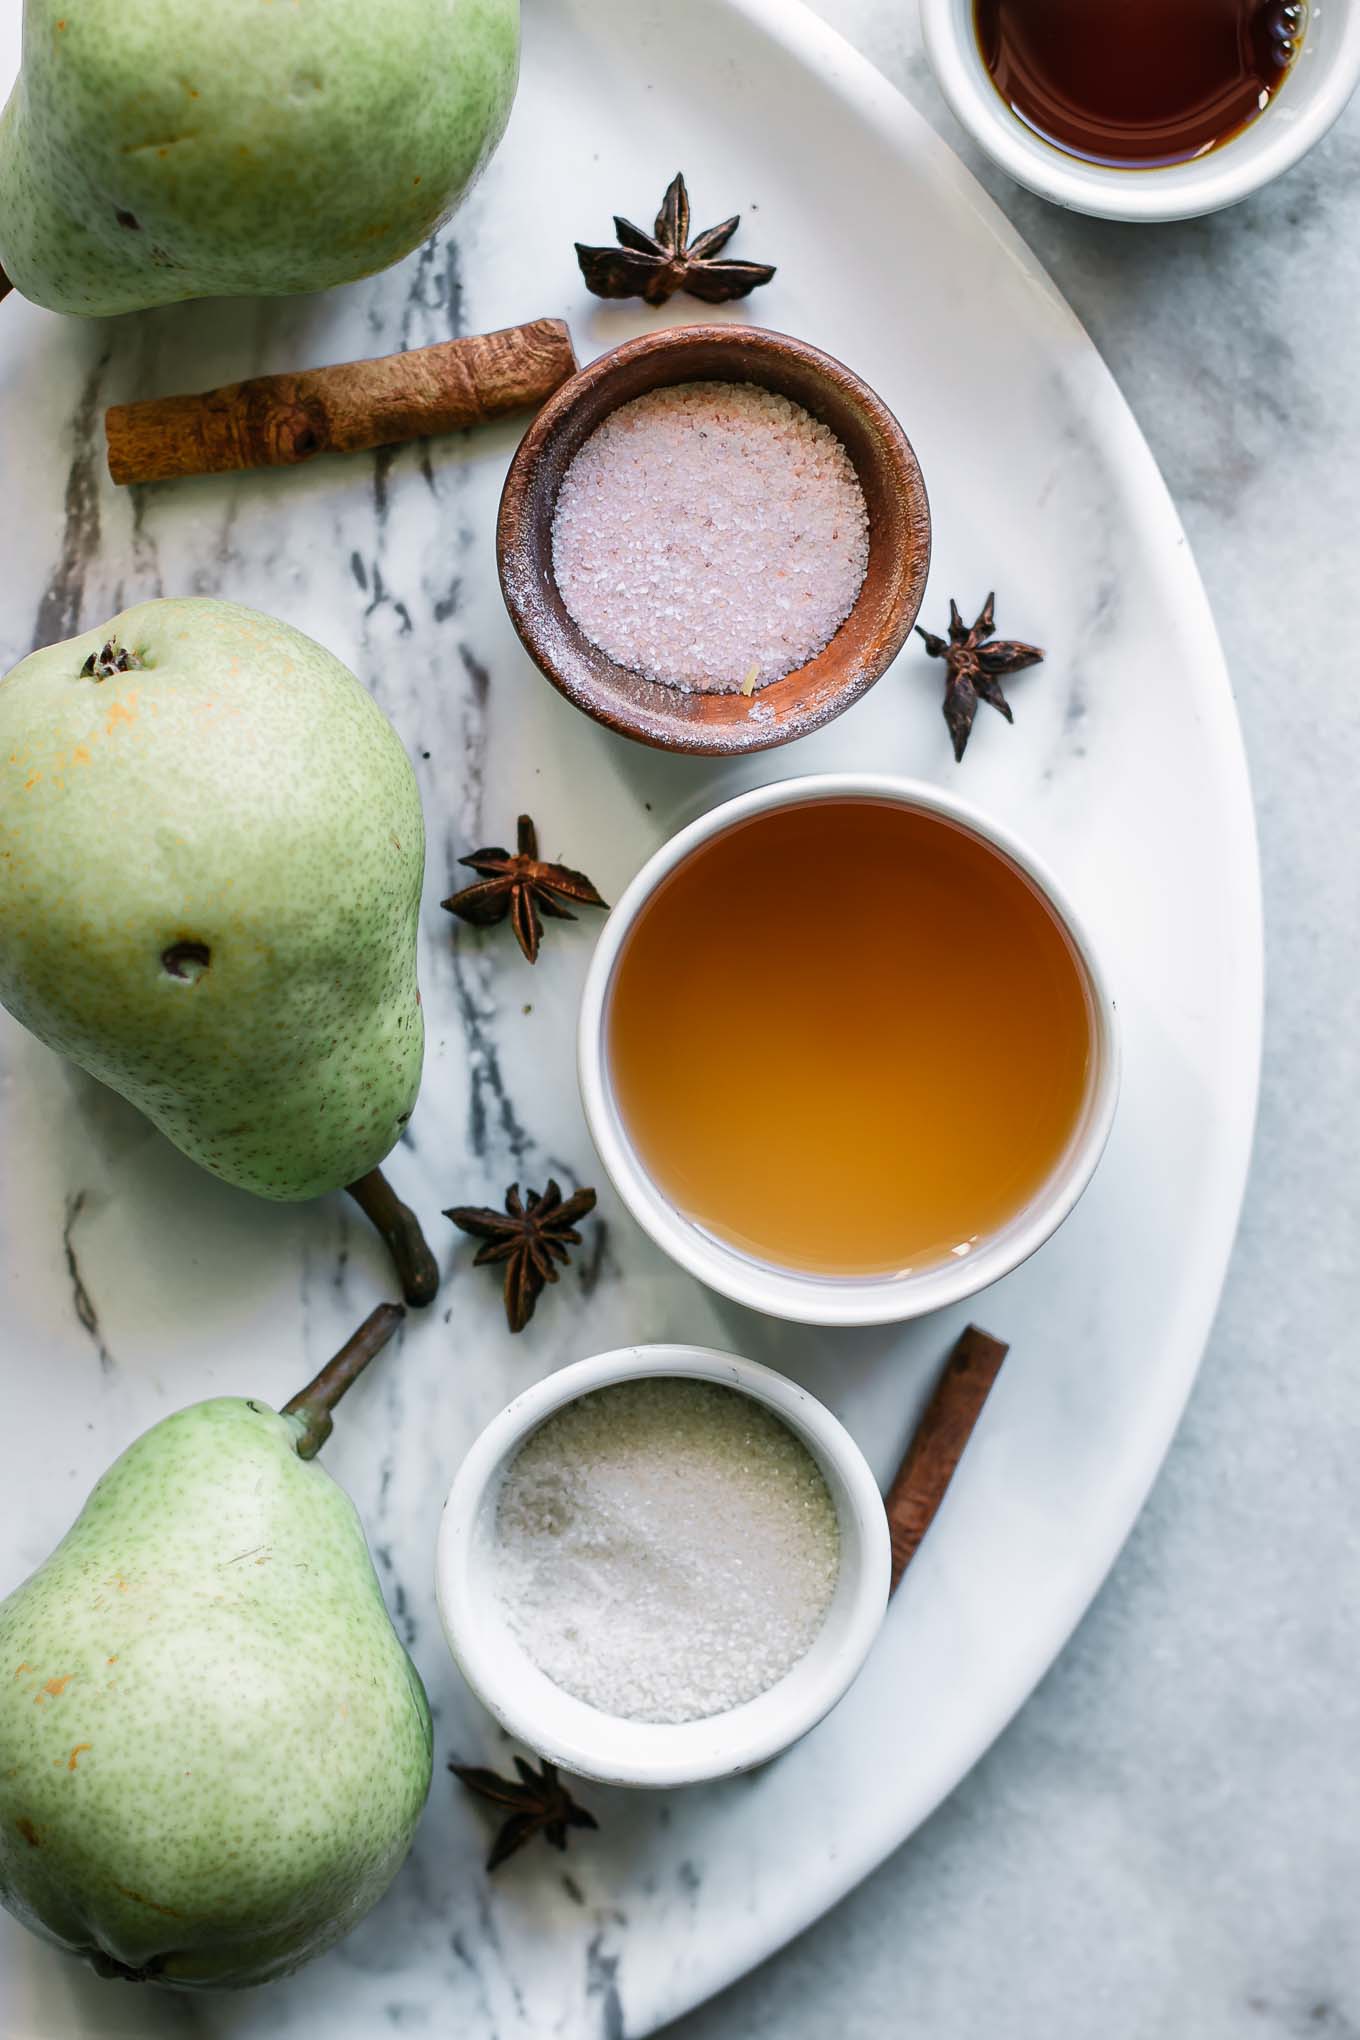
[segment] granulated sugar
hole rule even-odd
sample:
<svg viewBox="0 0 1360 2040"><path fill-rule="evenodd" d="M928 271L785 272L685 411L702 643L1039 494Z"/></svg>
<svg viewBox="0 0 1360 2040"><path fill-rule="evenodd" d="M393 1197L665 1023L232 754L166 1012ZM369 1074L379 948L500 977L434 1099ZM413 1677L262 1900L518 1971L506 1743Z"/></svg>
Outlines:
<svg viewBox="0 0 1360 2040"><path fill-rule="evenodd" d="M686 691L749 691L805 663L828 643L855 603L868 560L868 518L864 495L848 454L831 430L789 399L755 385L709 381L659 388L617 408L585 441L565 473L552 526L554 574L566 607L582 631L618 664Z"/></svg>
<svg viewBox="0 0 1360 2040"><path fill-rule="evenodd" d="M839 1573L839 1525L824 1478L805 1447L775 1415L744 1394L710 1383L664 1376L605 1387L564 1407L528 1439L503 1477L495 1515L494 1580L511 1627L539 1668L566 1690L607 1713L643 1721L679 1723L718 1714L767 1690L807 1651L823 1622Z"/></svg>

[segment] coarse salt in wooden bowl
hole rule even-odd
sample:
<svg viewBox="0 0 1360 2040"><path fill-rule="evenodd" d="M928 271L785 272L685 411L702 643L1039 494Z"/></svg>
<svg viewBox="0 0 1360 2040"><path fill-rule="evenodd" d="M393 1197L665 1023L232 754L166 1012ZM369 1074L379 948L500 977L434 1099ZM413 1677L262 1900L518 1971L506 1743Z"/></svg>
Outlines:
<svg viewBox="0 0 1360 2040"><path fill-rule="evenodd" d="M524 647L547 678L576 706L607 727L657 748L723 756L774 747L813 732L849 707L883 674L903 646L921 606L930 558L930 515L923 479L913 450L896 419L874 392L839 361L798 339L763 329L732 325L695 325L664 330L625 343L582 368L549 399L528 430L509 468L500 506L496 551L504 600ZM578 449L615 408L655 388L699 381L758 384L799 404L833 431L851 459L865 497L869 523L868 568L853 607L828 644L810 661L751 693L682 690L619 665L586 637L566 609L553 572L553 520L561 482Z"/></svg>

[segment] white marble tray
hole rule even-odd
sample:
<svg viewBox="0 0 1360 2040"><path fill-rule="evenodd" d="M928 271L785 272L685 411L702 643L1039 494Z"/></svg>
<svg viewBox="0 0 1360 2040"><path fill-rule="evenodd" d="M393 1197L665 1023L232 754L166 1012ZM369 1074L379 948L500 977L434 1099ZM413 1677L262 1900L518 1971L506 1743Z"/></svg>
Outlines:
<svg viewBox="0 0 1360 2040"><path fill-rule="evenodd" d="M1234 1231L1252 1127L1261 998L1261 944L1252 816L1229 684L1184 537L1146 447L1100 360L1033 260L960 165L870 67L788 0L531 0L522 93L506 145L455 230L393 272L327 298L181 307L102 325L56 319L10 299L0 310L0 663L149 594L217 591L282 613L349 659L393 717L418 764L431 836L422 976L431 1039L424 1096L394 1175L425 1216L449 1272L440 1302L355 1392L326 1457L356 1498L437 1712L438 1774L414 1855L380 1910L322 1964L268 1991L186 2007L92 1977L0 1918L0 2032L31 2035L303 2034L642 2035L756 1961L840 1896L931 1811L1024 1699L1093 1596L1158 1469L1195 1371ZM600 1180L574 1096L572 1016L594 931L557 925L533 973L508 938L455 929L438 908L460 850L507 837L520 806L534 812L547 851L585 866L610 897L678 822L745 783L865 762L937 778L995 809L1056 866L1099 935L1120 994L1128 1058L1121 1115L1097 1183L1063 1233L973 1312L1014 1349L975 1443L856 1690L799 1750L750 1779L670 1798L585 1793L604 1824L563 1862L541 1850L483 1880L484 1824L443 1772L446 1757L498 1758L498 1735L461 1690L437 1634L429 1574L438 1506L467 1439L519 1386L571 1357L638 1338L726 1345L793 1372L839 1409L886 1477L964 1311L902 1332L802 1333L726 1306L665 1264L604 1194L605 1244L513 1341L495 1290L437 1214L447 1202L492 1198L513 1177ZM546 312L566 313L584 354L654 323L658 315L594 305L578 282L571 240L604 238L613 209L645 220L677 166L689 173L698 225L743 210L738 253L780 264L751 313L840 353L886 395L917 445L935 509L936 552L925 620L997 590L1001 629L1046 643L1048 664L1014 682L1015 728L983 708L963 767L950 761L935 665L909 652L861 706L816 738L736 767L658 757L594 729L541 682L514 641L495 589L491 530L512 430L281 474L119 494L104 479L99 414L108 401L426 341ZM285 1397L390 1284L380 1248L341 1200L294 1211L253 1203L194 1170L119 1102L0 1019L0 1253L5 1391L0 1593L47 1553L108 1458L156 1416L211 1392ZM18 52L13 7L0 29L0 74Z"/></svg>

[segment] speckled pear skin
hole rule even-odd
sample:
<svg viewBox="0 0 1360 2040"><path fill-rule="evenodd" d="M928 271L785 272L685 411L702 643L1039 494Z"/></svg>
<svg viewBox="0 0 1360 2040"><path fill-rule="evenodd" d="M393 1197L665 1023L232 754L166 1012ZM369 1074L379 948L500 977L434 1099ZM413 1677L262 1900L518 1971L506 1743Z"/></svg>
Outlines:
<svg viewBox="0 0 1360 2040"><path fill-rule="evenodd" d="M109 1468L51 1558L0 1605L0 1901L32 1929L103 1968L182 1988L222 1988L263 1982L293 1970L341 1938L376 1903L405 1857L431 1781L432 1728L424 1688L391 1626L354 1506L318 1463L297 1457L302 1424L250 1400L220 1398L188 1408L153 1426Z"/></svg>
<svg viewBox="0 0 1360 2040"><path fill-rule="evenodd" d="M414 960L425 841L416 777L395 733L364 688L334 655L285 623L226 601L162 599L134 607L81 636L33 653L0 681L0 1001L42 1040L131 1100L184 1152L214 1174L268 1199L303 1200L358 1180L391 1150L412 1110L419 1086L424 1038ZM83 676L82 664L111 640L144 663L129 671ZM210 962L164 960L184 943L204 945Z"/></svg>
<svg viewBox="0 0 1360 2040"><path fill-rule="evenodd" d="M382 269L417 247L451 212L500 139L509 115L518 68L518 0L25 0L22 71L0 121L0 263L26 298L58 311L100 316L207 295L268 295L326 288Z"/></svg>

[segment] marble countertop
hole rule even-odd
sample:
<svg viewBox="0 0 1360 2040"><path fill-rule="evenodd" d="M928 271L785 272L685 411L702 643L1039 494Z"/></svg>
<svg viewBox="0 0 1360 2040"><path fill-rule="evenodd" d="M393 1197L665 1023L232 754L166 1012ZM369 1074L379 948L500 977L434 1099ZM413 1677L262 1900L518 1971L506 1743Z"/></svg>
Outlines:
<svg viewBox="0 0 1360 2040"><path fill-rule="evenodd" d="M1354 787L1360 780L1360 705L1353 652L1360 610L1351 552L1360 521L1360 389L1353 367L1360 292L1360 104L1290 176L1232 211L1174 227L1128 228L1067 215L1017 189L971 147L934 93L909 0L815 0L820 12L899 85L980 176L1075 306L1126 392L1182 512L1218 620L1245 729L1261 832L1268 947L1267 1028L1258 1142L1243 1223L1215 1333L1182 1431L1123 1557L1073 1642L1015 1723L936 1817L851 1898L767 1967L669 2030L670 2040L914 2036L927 2040L1281 2040L1360 2033L1360 1772L1360 1552L1352 1442L1360 1425L1357 1121L1353 932L1360 914Z"/></svg>
<svg viewBox="0 0 1360 2040"><path fill-rule="evenodd" d="M973 163L1093 331L1161 460L1210 589L1241 703L1260 809L1272 967L1261 1142L1242 1236L1207 1365L1173 1455L1114 1577L1036 1697L959 1791L865 1888L767 1968L671 2030L685 2040L745 2035L1089 2040L1360 2035L1360 1962L1354 1933L1357 1563L1346 1446L1360 1397L1343 1346L1343 1309L1355 1296L1351 953L1358 880L1339 790L1360 732L1352 658L1327 642L1355 643L1354 575L1322 534L1358 529L1345 438L1360 439L1352 363L1359 268L1340 203L1360 165L1360 109L1290 180L1230 215L1171 229L1118 229L1053 212ZM107 332L57 321L7 357L1 429L12 487L4 557L13 590L45 589L6 610L9 656L110 612L136 592L235 590L326 638L334 625L380 699L421 702L407 734L422 774L466 762L433 844L439 868L512 807L512 747L485 741L511 712L480 652L507 627L493 585L466 571L514 430L488 431L475 462L451 448L292 477L287 496L254 477L162 504L114 493L96 473L98 410L114 397L164 388L184 343L199 387L258 366L410 345L543 308L504 297L471 211L462 236L424 249L406 274L315 302L185 307ZM36 1562L119 1436L228 1379L247 1348L263 1395L294 1388L295 1344L317 1359L386 1272L376 1240L334 1208L261 1215L152 1138L131 1110L23 1040L8 1099L32 1167L0 1213L22 1247L6 1264L18 1331L41 1328L43 1367L11 1365L9 1425L21 1448L62 1383L84 1402L98 1357L98 1407L65 1428L50 1463L30 1454L42 1507L10 1480L19 1562ZM600 1857L511 1901L483 1889L477 1816L445 1792L393 1906L348 1942L330 1977L198 2006L144 2000L43 1960L0 1919L0 2009L24 2034L307 2034L341 2014L346 2029L631 2036L645 1992L620 1979L615 1869L665 1834L666 1875L638 1883L669 1968L653 2005L684 2003L707 1956L762 1913L755 1859L772 1832L758 1776L726 1813L743 1839L703 1887L665 1804L616 1810ZM459 1345L498 1352L494 1368L451 1367L436 1332L371 1387L390 1451L341 1426L331 1459L370 1527L393 1613L434 1684L442 1753L482 1753L427 1605L428 1530L449 1475L430 1432L438 1410L470 1432L516 1388L581 1349L566 1302L531 1352L501 1337L495 1287L460 1289ZM574 1182L583 1142L570 1081L571 952L496 1033L495 959L478 945L434 944L426 990L443 1018L420 1138L400 1158L436 1209L434 1173L465 1146L488 1187L541 1167ZM729 1342L723 1315L611 1220L576 1295L597 1347L638 1335L630 1276L648 1268L650 1333ZM532 710L554 737L535 762L533 808L546 835L613 789L614 756L582 718L535 686ZM972 162L935 96L918 45L914 0L817 0ZM792 1805L807 1843L795 1860L801 1890L854 1826L845 1752L826 1762L810 1742ZM538 0L539 29L563 38L539 76L539 135L571 100L562 78L610 11L603 0ZM938 284L951 339L968 302L957 215L921 205L918 269ZM604 885L635 866L662 824L644 801L597 870ZM760 126L717 114L727 83L704 70L709 162ZM652 22L673 71L701 60L672 37L672 0L612 0ZM1212 774L1193 747L1171 763L1209 814ZM1121 753L1127 790L1162 773L1152 748ZM1126 1406L1093 1390L1086 1402L1127 1445ZM1100 553L1079 545L1050 555L1090 585ZM205 1294L221 1300L221 1354L198 1339ZM1144 873L1163 855L1180 898L1184 868L1161 836L1145 843ZM1193 1224L1199 1177L1160 1162ZM402 1993L391 1980L422 1961L441 1994ZM619 147L659 127L655 101L643 120L616 115ZM1123 687L1146 671L1150 596L1130 595L1144 650ZM548 1976L554 1930L575 1938L570 1974ZM664 802L671 761L648 759L645 791ZM1124 1332L1134 1318L1105 1281L1100 1304ZM72 448L70 467L24 463L49 443ZM1234 891L1220 827L1215 907ZM894 1732L903 1741L902 1681L887 1680ZM1232 1031L1220 1018L1216 1062L1229 1068ZM519 1102L541 1092L530 1133Z"/></svg>

